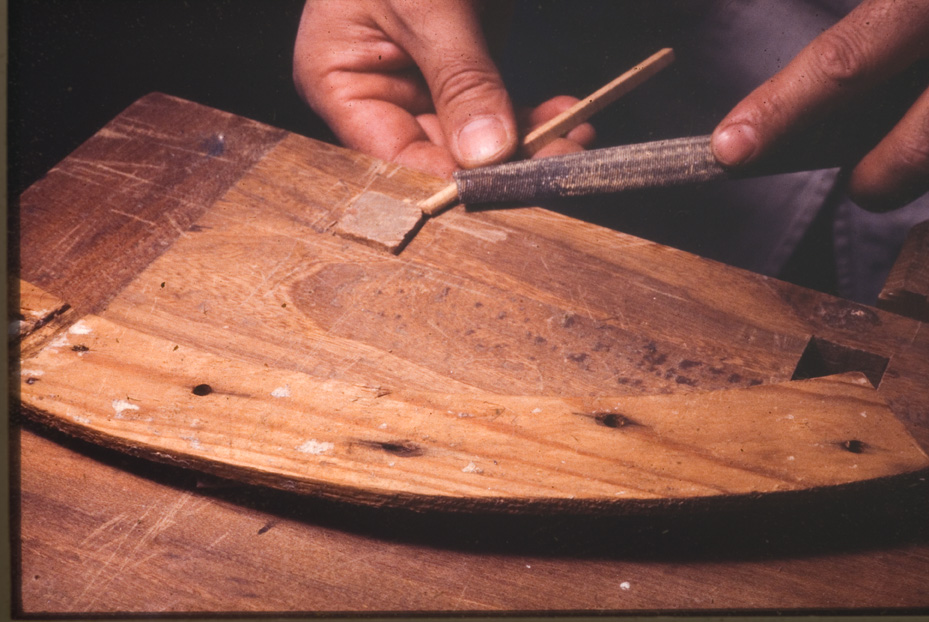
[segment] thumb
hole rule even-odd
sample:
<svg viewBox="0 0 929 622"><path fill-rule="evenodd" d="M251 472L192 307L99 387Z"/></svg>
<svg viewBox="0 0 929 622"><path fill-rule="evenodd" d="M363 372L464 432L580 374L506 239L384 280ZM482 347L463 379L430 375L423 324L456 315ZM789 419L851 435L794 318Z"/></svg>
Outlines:
<svg viewBox="0 0 929 622"><path fill-rule="evenodd" d="M501 162L511 157L517 149L518 131L512 105L500 75L489 53L476 10L471 3L444 1L411 2L406 0L399 24L403 33L404 47L419 67L430 89L435 108L448 147L460 167L469 168Z"/></svg>

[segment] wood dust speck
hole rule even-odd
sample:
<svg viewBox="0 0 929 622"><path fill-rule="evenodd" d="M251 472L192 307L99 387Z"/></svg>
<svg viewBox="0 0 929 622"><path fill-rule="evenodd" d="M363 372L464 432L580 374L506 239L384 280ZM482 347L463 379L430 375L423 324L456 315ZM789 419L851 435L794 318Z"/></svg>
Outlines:
<svg viewBox="0 0 929 622"><path fill-rule="evenodd" d="M482 474L484 470L479 467L473 462L469 462L461 471L465 473L469 473Z"/></svg>
<svg viewBox="0 0 929 622"><path fill-rule="evenodd" d="M315 455L319 455L328 452L334 448L334 444L330 442L320 442L315 439L311 439L295 448L300 452Z"/></svg>
<svg viewBox="0 0 929 622"><path fill-rule="evenodd" d="M123 418L123 413L128 410L132 410L136 411L140 410L139 406L133 404L125 400L116 399L112 401L111 405L115 412L117 418Z"/></svg>
<svg viewBox="0 0 929 622"><path fill-rule="evenodd" d="M92 333L92 328L87 325L82 319L70 327L68 331L69 333L79 335L84 335Z"/></svg>

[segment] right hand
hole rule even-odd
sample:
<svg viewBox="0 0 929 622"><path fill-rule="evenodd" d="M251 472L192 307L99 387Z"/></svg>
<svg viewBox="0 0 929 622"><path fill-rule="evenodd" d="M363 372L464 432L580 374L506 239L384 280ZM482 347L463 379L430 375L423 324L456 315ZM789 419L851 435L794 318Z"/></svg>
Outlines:
<svg viewBox="0 0 929 622"><path fill-rule="evenodd" d="M459 168L471 168L505 161L517 152L519 132L513 108L501 78L491 58L482 32L478 4L453 0L357 0L353 1L307 0L301 19L294 52L294 79L298 92L331 128L344 145L376 157L446 177ZM594 138L591 127L584 125L570 133L567 140L557 141L537 155L550 155L579 149ZM535 126L560 112L573 101L562 97L551 100L527 114L527 123Z"/></svg>

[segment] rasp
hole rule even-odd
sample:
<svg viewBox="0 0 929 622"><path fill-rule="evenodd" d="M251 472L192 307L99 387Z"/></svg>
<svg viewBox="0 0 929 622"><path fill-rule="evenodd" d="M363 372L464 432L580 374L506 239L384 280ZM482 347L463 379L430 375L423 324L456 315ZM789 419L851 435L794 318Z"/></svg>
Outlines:
<svg viewBox="0 0 929 622"><path fill-rule="evenodd" d="M704 135L613 147L459 171L454 174L459 201L466 204L477 204L494 202L529 201L554 198L613 193L630 190L704 182L729 177L727 170L717 162L710 147L710 135Z"/></svg>

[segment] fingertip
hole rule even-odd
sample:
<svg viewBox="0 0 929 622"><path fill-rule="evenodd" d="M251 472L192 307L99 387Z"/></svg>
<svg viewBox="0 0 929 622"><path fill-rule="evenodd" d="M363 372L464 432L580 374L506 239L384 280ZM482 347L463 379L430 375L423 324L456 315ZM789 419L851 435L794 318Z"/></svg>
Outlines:
<svg viewBox="0 0 929 622"><path fill-rule="evenodd" d="M714 132L711 144L714 156L721 165L728 167L738 167L752 160L755 156L759 149L759 142L757 133L754 126L741 122L720 127Z"/></svg>
<svg viewBox="0 0 929 622"><path fill-rule="evenodd" d="M593 145L596 140L596 129L589 123L584 123L569 131L565 136L565 138L576 143L584 148L588 148Z"/></svg>
<svg viewBox="0 0 929 622"><path fill-rule="evenodd" d="M566 154L584 151L584 147L573 140L566 138L557 138L533 154L531 158L540 158Z"/></svg>
<svg viewBox="0 0 929 622"><path fill-rule="evenodd" d="M425 141L418 141L409 145L393 158L393 162L408 168L446 179L451 180L453 174L459 167L448 151L432 143Z"/></svg>
<svg viewBox="0 0 929 622"><path fill-rule="evenodd" d="M468 121L454 136L453 145L457 161L465 168L472 168L487 165L505 160L514 152L516 144L515 132L501 119L493 114L474 118Z"/></svg>
<svg viewBox="0 0 929 622"><path fill-rule="evenodd" d="M528 127L534 128L547 122L568 110L580 101L578 98L567 95L559 95L549 99L528 111L526 121Z"/></svg>
<svg viewBox="0 0 929 622"><path fill-rule="evenodd" d="M906 181L898 181L894 184L888 184L881 180L870 179L865 175L857 175L853 173L849 182L847 193L849 197L856 205L869 212L878 213L889 212L907 205L929 191L929 182L912 180Z"/></svg>

